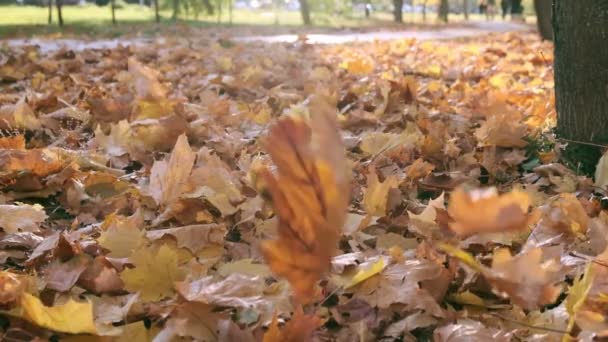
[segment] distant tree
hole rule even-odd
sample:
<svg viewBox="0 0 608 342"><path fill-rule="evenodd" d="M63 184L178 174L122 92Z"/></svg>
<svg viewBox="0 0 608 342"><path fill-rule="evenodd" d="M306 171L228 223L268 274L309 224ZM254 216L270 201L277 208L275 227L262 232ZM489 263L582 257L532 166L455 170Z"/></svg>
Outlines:
<svg viewBox="0 0 608 342"><path fill-rule="evenodd" d="M301 14L304 25L311 25L310 9L310 5L308 1L309 0L299 0Z"/></svg>
<svg viewBox="0 0 608 342"><path fill-rule="evenodd" d="M48 0L48 24L51 24L52 22L52 0Z"/></svg>
<svg viewBox="0 0 608 342"><path fill-rule="evenodd" d="M439 5L438 14L438 19L446 23L448 22L449 7L449 3L448 0L441 0Z"/></svg>
<svg viewBox="0 0 608 342"><path fill-rule="evenodd" d="M179 0L172 0L173 9L172 14L172 20L177 20L178 16L179 8Z"/></svg>
<svg viewBox="0 0 608 342"><path fill-rule="evenodd" d="M115 11L116 6L115 4L115 0L111 0L111 5L110 3L111 9L112 22L115 26L116 22Z"/></svg>
<svg viewBox="0 0 608 342"><path fill-rule="evenodd" d="M63 21L62 12L62 0L56 0L56 4L58 19L59 26L62 27L64 23Z"/></svg>
<svg viewBox="0 0 608 342"><path fill-rule="evenodd" d="M403 18L402 13L404 0L393 0L393 9L394 21L398 23L402 23L403 22Z"/></svg>
<svg viewBox="0 0 608 342"><path fill-rule="evenodd" d="M158 1L160 0L152 0L154 1L155 15L155 22L158 23L160 22L159 8L159 4Z"/></svg>
<svg viewBox="0 0 608 342"><path fill-rule="evenodd" d="M214 13L214 8L210 1L211 0L202 0L203 5L205 8L208 15L213 15Z"/></svg>
<svg viewBox="0 0 608 342"><path fill-rule="evenodd" d="M463 0L463 11L465 20L468 20L469 18L469 0Z"/></svg>
<svg viewBox="0 0 608 342"><path fill-rule="evenodd" d="M539 32L541 36L544 40L553 40L552 14L552 0L534 0L534 6L537 18L537 25Z"/></svg>

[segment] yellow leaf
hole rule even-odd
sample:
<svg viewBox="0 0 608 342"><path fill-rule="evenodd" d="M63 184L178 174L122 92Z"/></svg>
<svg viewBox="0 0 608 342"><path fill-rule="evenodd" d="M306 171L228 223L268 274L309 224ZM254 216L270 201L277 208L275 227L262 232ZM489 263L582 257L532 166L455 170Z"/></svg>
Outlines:
<svg viewBox="0 0 608 342"><path fill-rule="evenodd" d="M183 280L183 272L178 269L178 256L177 252L166 245L162 245L155 254L150 248L143 248L134 252L130 259L136 268L124 270L121 274L121 278L125 284L125 289L131 292L140 292L141 299L144 301L156 301L171 295L173 291L174 282Z"/></svg>
<svg viewBox="0 0 608 342"><path fill-rule="evenodd" d="M382 272L386 265L383 258L381 258L372 264L369 268L365 269L360 269L353 277L351 283L345 288L351 288L379 273Z"/></svg>
<svg viewBox="0 0 608 342"><path fill-rule="evenodd" d="M597 164L595 174L595 186L605 189L608 185L608 153L605 153L600 159Z"/></svg>
<svg viewBox="0 0 608 342"><path fill-rule="evenodd" d="M461 249L452 245L445 243L438 243L437 248L452 256L457 258L470 267L476 271L480 272L484 272L484 266L477 261L472 255Z"/></svg>
<svg viewBox="0 0 608 342"><path fill-rule="evenodd" d="M99 244L110 251L108 257L121 258L125 258L130 256L134 250L138 249L144 242L144 231L140 230L138 226L143 225L143 218L137 213L132 216L127 218L122 216L113 214L106 217L102 225L102 232L98 240Z"/></svg>
<svg viewBox="0 0 608 342"><path fill-rule="evenodd" d="M56 331L75 334L80 333L96 333L96 329L93 318L93 307L91 302L77 302L71 299L66 304L49 307L45 306L39 299L25 292L22 297L21 305L24 311L24 316L36 325Z"/></svg>
<svg viewBox="0 0 608 342"><path fill-rule="evenodd" d="M455 294L450 297L451 300L457 303L467 305L481 306L485 306L483 299L468 290L463 292Z"/></svg>
<svg viewBox="0 0 608 342"><path fill-rule="evenodd" d="M363 203L364 208L369 215L376 216L382 216L386 215L388 195L390 190L398 187L399 181L396 176L392 175L386 178L383 182L379 182L377 174L373 172L369 174L367 183L368 187L364 194Z"/></svg>
<svg viewBox="0 0 608 342"><path fill-rule="evenodd" d="M583 305L592 286L594 276L592 270L592 263L589 263L586 268L582 277L577 276L572 286L570 286L568 295L565 300L566 309L569 314L569 320L567 330L569 333L574 326L576 317L577 314ZM564 337L568 336L567 333Z"/></svg>

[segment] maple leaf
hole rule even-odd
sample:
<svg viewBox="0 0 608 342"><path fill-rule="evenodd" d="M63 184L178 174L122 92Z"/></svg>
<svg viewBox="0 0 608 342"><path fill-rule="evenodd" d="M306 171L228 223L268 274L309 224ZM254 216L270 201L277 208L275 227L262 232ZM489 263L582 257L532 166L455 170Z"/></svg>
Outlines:
<svg viewBox="0 0 608 342"><path fill-rule="evenodd" d="M179 197L183 192L186 186L186 182L190 174L195 161L196 155L191 149L185 134L181 134L177 140L170 156L167 160L155 161L151 170L149 191L158 204L165 208L170 207Z"/></svg>
<svg viewBox="0 0 608 342"><path fill-rule="evenodd" d="M295 312L290 321L281 328L279 326L277 317L275 316L268 330L264 335L263 342L281 342L285 341L296 342L303 342L310 341L315 330L321 326L322 320L318 317L314 315L308 315L304 313L301 307L298 307Z"/></svg>
<svg viewBox="0 0 608 342"><path fill-rule="evenodd" d="M121 258L129 257L133 251L142 246L145 241L144 236L145 233L139 227L143 225L143 218L138 211L133 216L128 217L112 214L106 217L101 226L102 232L97 240L101 246L109 250L108 257Z"/></svg>
<svg viewBox="0 0 608 342"><path fill-rule="evenodd" d="M452 192L448 208L448 212L453 221L449 225L451 230L460 235L466 235L475 233L494 232L500 232L522 230L527 228L534 216L528 214L530 203L527 193L519 190L514 190L511 192L503 195L499 195L495 188L481 189L468 191L461 187ZM479 216L473 213L484 213Z"/></svg>
<svg viewBox="0 0 608 342"><path fill-rule="evenodd" d="M156 252L148 248L142 248L136 251L131 255L130 259L136 268L124 270L121 274L121 278L124 282L125 288L129 291L135 292L139 291L143 301L156 301L164 298L172 293L174 282L183 279L184 274L178 267L178 257L177 252L166 245L162 245Z"/></svg>
<svg viewBox="0 0 608 342"><path fill-rule="evenodd" d="M279 220L279 240L263 242L262 249L265 257L274 273L287 278L294 289L297 300L304 302L313 300L315 290L314 285L323 273L329 270L331 258L335 251L345 217L345 212L349 197L349 183L346 171L343 147L335 119L334 110L320 99L316 97L311 105L313 116L311 124L313 129L301 119L294 117L286 117L279 120L271 129L268 137L265 142L265 147L277 167L277 175L273 175L268 168L263 168L260 172L269 189Z"/></svg>
<svg viewBox="0 0 608 342"><path fill-rule="evenodd" d="M23 316L36 325L56 331L75 334L78 333L90 333L95 334L97 331L93 318L93 307L91 302L78 302L71 299L64 304L56 305L49 307L45 306L37 297L24 292L21 299L21 306L23 309Z"/></svg>
<svg viewBox="0 0 608 342"><path fill-rule="evenodd" d="M367 183L368 187L364 195L363 202L363 206L368 215L377 216L386 216L388 195L390 190L397 188L400 182L396 176L392 175L386 178L383 182L379 182L377 174L375 172L371 172L368 177Z"/></svg>

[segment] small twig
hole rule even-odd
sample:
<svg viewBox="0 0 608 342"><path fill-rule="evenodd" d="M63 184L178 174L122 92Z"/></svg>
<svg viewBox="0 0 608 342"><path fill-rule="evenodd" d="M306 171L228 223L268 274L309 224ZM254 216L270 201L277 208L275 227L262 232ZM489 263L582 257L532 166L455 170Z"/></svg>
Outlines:
<svg viewBox="0 0 608 342"><path fill-rule="evenodd" d="M608 148L608 145L605 145L593 143L585 142L574 140L569 139L561 138L561 140L571 143L586 145L598 147L603 148Z"/></svg>
<svg viewBox="0 0 608 342"><path fill-rule="evenodd" d="M317 304L318 306L322 306L329 298L335 294L336 294L340 291L344 289L344 287L343 286L339 286L327 295L322 301Z"/></svg>
<svg viewBox="0 0 608 342"><path fill-rule="evenodd" d="M532 329L540 330L550 332L562 334L569 334L569 332L564 330L554 328L550 328L538 326L533 325L513 319L509 318L497 313L489 313L489 314L497 317L506 321L513 323Z"/></svg>

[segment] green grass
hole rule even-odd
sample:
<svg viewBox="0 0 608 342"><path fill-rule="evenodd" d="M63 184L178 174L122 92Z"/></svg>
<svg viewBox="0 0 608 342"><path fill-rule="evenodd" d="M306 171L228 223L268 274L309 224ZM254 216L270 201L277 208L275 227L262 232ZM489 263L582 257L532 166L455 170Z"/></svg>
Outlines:
<svg viewBox="0 0 608 342"><path fill-rule="evenodd" d="M160 33L170 33L175 23L170 20L171 12L166 10L161 11L162 23L158 25L154 23L154 9L126 3L116 10L117 25L112 25L110 7L88 4L84 6L64 6L63 15L65 26L62 30L56 24L56 10L53 11L53 25L47 25L48 11L46 7L6 5L0 7L0 37L30 37L36 35L60 34L70 36L75 35L79 36L86 35L97 37L115 37L123 35L152 35ZM302 27L300 13L296 11L280 11L276 13L271 10L242 10L234 9L230 25L228 13L225 9L221 16L201 16L197 18L181 16L180 23L192 27L229 26L233 29L243 28L252 34L263 33L294 32ZM392 14L384 12L375 12L370 19L366 18L360 13L343 16L313 13L313 20L316 29L354 28L363 30L370 29L405 27L392 23ZM425 23L420 14L404 13L405 25L438 27L443 24L437 23L435 13L429 13ZM464 22L463 16L451 14L449 22L459 24ZM471 19L482 20L481 16L472 14Z"/></svg>

